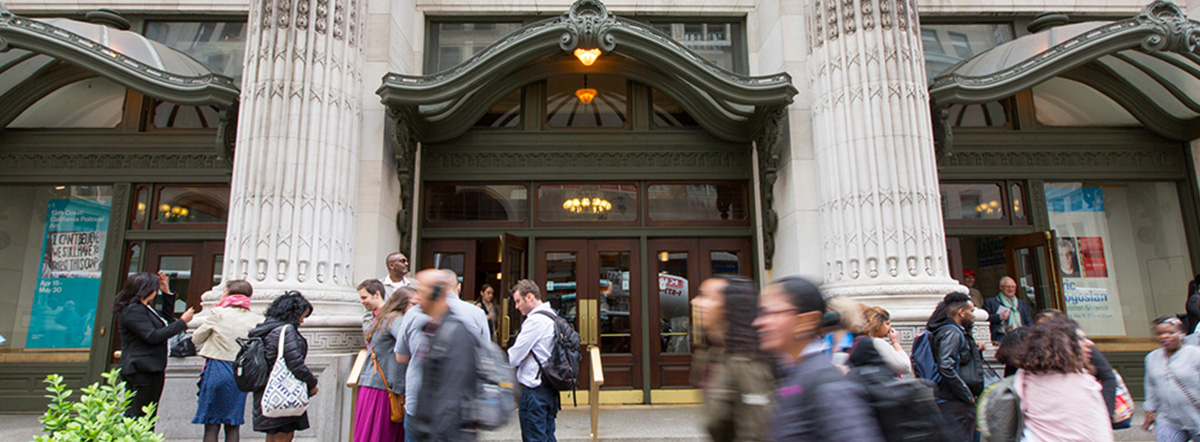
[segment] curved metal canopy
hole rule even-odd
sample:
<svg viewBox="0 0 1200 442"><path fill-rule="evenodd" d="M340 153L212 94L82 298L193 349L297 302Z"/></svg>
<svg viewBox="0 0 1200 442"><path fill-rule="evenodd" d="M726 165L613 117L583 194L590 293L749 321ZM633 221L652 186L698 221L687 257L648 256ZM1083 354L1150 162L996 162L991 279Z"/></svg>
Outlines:
<svg viewBox="0 0 1200 442"><path fill-rule="evenodd" d="M930 93L935 111L945 116L947 107L956 104L977 104L999 100L1058 77L1081 83L1116 102L1150 130L1168 139L1184 141L1200 138L1200 22L1191 20L1175 4L1162 0L1156 0L1131 19L1109 22L1086 22L1060 26L1025 36L986 51L947 69L931 80ZM948 126L944 119L934 119L942 121L940 129L948 136Z"/></svg>
<svg viewBox="0 0 1200 442"><path fill-rule="evenodd" d="M415 76L392 73L385 76L377 93L393 113L407 121L405 128L417 142L437 142L449 140L466 132L491 105L517 88L559 73L611 73L635 80L670 94L709 132L721 139L737 142L748 142L756 139L769 116L789 104L796 92L787 73L759 77L739 75L716 66L650 26L616 17L598 0L579 0L563 15L528 25L514 32L452 69L428 76ZM591 66L586 68L568 54L577 48L600 48L604 54Z"/></svg>
<svg viewBox="0 0 1200 442"><path fill-rule="evenodd" d="M232 146L239 92L232 78L223 75L184 53L134 33L97 24L67 19L36 20L12 14L0 1L0 103L6 103L0 110L0 130L26 109L61 87L85 79L99 76L155 99L191 106L214 106L221 109L221 123L218 136L218 150L223 155L227 155Z"/></svg>

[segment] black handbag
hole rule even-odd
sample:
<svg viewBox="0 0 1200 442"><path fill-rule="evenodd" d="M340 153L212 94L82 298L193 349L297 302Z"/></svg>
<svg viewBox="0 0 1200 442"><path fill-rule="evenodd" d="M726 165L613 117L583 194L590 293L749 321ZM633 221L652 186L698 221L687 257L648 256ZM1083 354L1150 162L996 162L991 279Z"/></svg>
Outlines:
<svg viewBox="0 0 1200 442"><path fill-rule="evenodd" d="M197 355L197 350L195 345L192 340L192 334L182 333L181 334L174 336L169 339L169 357L188 357Z"/></svg>

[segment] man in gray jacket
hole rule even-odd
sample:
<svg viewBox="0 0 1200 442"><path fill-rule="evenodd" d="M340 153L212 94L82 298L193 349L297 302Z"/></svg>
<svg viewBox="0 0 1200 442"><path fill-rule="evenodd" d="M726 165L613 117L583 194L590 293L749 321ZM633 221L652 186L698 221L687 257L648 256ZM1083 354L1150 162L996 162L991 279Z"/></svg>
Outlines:
<svg viewBox="0 0 1200 442"><path fill-rule="evenodd" d="M933 348L940 376L935 392L939 408L948 427L947 433L953 440L972 441L975 428L976 396L983 391L982 361L976 344L970 332L974 322L974 306L967 294L951 293L944 297L927 324L927 329L934 334Z"/></svg>

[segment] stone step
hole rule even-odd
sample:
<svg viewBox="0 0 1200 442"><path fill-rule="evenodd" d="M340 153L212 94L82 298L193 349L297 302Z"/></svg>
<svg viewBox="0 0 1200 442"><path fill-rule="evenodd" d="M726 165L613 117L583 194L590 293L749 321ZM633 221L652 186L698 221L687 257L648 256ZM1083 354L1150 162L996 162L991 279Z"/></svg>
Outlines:
<svg viewBox="0 0 1200 442"><path fill-rule="evenodd" d="M633 441L696 442L709 440L702 427L702 411L700 405L675 405L669 406L635 405L631 406L601 406L599 417L599 440L610 441ZM556 420L556 435L559 442L574 441L590 441L590 408L581 404L578 408L566 404ZM479 441L521 441L518 418L514 417L507 425L497 430L480 433Z"/></svg>

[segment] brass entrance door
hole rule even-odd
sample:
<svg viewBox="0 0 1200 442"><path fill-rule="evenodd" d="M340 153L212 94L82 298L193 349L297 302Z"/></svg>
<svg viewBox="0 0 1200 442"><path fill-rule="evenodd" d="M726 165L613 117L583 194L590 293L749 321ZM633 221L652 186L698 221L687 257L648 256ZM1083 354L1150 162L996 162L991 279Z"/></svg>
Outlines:
<svg viewBox="0 0 1200 442"><path fill-rule="evenodd" d="M751 277L752 273L750 240L741 238L701 239L662 239L649 241L650 270L657 274L650 291L649 313L652 326L650 341L651 389L691 388L689 377L694 346L699 343L700 335L690 302L698 293L700 282L717 275Z"/></svg>
<svg viewBox="0 0 1200 442"><path fill-rule="evenodd" d="M643 383L641 366L642 362L640 292L640 252L638 240L628 239L567 240L549 239L536 242L536 280L544 284L545 299L560 316L575 326L581 337L581 354L586 355L587 345L597 345L600 349L605 382L601 391L624 391L630 394L623 402L641 402ZM588 359L584 357L580 364L580 373L589 373ZM581 389L588 389L587 376L580 376Z"/></svg>
<svg viewBox="0 0 1200 442"><path fill-rule="evenodd" d="M1005 238L1005 251L1007 274L1016 279L1019 291L1036 311L1049 308L1065 311L1062 282L1056 262L1058 256L1056 248L1056 235L1054 231L1047 231Z"/></svg>

